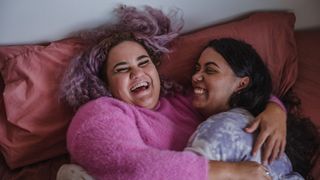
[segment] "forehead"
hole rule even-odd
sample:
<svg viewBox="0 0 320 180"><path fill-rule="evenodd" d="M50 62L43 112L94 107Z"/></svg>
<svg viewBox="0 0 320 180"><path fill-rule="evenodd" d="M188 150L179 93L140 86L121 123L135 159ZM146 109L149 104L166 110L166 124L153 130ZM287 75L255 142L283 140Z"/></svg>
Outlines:
<svg viewBox="0 0 320 180"><path fill-rule="evenodd" d="M220 66L229 66L227 62L221 54L220 54L214 49L210 47L207 47L201 54L201 55L198 62L200 64L205 64L210 62L214 62L216 64Z"/></svg>
<svg viewBox="0 0 320 180"><path fill-rule="evenodd" d="M125 61L134 60L138 57L142 55L148 55L148 54L145 48L140 44L136 42L132 41L123 41L110 49L110 50L107 57L108 59L108 64L113 64L117 63L121 61Z"/></svg>

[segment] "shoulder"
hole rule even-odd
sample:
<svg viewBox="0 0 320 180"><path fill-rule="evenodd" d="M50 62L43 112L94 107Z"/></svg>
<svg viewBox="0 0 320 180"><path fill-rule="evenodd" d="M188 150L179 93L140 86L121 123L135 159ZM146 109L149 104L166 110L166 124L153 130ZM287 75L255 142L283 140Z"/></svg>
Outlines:
<svg viewBox="0 0 320 180"><path fill-rule="evenodd" d="M244 127L250 122L254 119L250 112L242 108L234 108L227 111L216 114L209 117L206 122L209 123L214 124L218 126L222 125L225 126L229 126L240 127L240 128Z"/></svg>
<svg viewBox="0 0 320 180"><path fill-rule="evenodd" d="M117 99L110 97L100 97L85 104L80 107L77 111L74 117L74 119L78 118L83 116L87 118L101 114L106 114L110 115L113 114L126 112L127 114L131 109L135 108L126 103Z"/></svg>
<svg viewBox="0 0 320 180"><path fill-rule="evenodd" d="M113 98L107 97L101 97L99 98L91 101L87 103L80 107L74 116L69 126L68 132L72 132L81 130L82 129L95 128L100 126L101 125L108 124L112 123L110 121L117 121L113 120L118 118L120 123L120 118L123 119L128 119L128 117L133 113L130 113L132 107L126 103L123 102Z"/></svg>
<svg viewBox="0 0 320 180"><path fill-rule="evenodd" d="M249 119L253 118L252 114L248 111L246 109L240 108L234 108L232 109L231 109L227 111L215 114L209 117L211 119L235 119L233 120L240 119Z"/></svg>
<svg viewBox="0 0 320 180"><path fill-rule="evenodd" d="M73 118L68 128L67 135L67 142L70 149L72 143L79 142L74 139L77 139L89 138L93 136L100 137L104 137L108 134L112 134L113 132L119 130L115 127L123 127L121 128L134 127L135 125L135 119L131 109L133 108L132 106L116 99L108 97L102 97L95 100L93 100L80 107Z"/></svg>

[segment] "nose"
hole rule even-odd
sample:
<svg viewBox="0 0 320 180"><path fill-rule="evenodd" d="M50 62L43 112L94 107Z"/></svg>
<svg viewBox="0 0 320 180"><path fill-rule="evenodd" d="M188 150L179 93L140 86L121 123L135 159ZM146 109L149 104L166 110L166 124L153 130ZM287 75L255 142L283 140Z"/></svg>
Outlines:
<svg viewBox="0 0 320 180"><path fill-rule="evenodd" d="M194 82L198 82L203 80L204 78L201 72L200 71L196 73L192 76L192 79Z"/></svg>
<svg viewBox="0 0 320 180"><path fill-rule="evenodd" d="M138 67L133 67L135 68L131 68L130 77L132 79L142 76L144 72L143 71L142 69Z"/></svg>

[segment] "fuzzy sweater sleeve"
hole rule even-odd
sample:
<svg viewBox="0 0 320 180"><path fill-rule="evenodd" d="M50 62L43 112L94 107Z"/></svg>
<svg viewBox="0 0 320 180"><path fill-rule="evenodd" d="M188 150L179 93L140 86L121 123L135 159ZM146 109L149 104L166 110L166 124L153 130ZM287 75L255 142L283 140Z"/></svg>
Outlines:
<svg viewBox="0 0 320 180"><path fill-rule="evenodd" d="M272 94L269 100L269 102L273 102L279 105L279 106L283 111L287 113L287 111L284 105L280 99L273 95Z"/></svg>
<svg viewBox="0 0 320 180"><path fill-rule="evenodd" d="M87 104L78 111L73 120L68 131L67 140L68 149L71 155L71 159L83 167L96 179L121 179L125 180L129 179L134 180L166 179L201 180L207 179L208 165L208 161L201 157L189 152L184 152L165 150L161 150L147 145L140 135L137 124L129 110L116 103L105 106L96 100L96 102Z"/></svg>

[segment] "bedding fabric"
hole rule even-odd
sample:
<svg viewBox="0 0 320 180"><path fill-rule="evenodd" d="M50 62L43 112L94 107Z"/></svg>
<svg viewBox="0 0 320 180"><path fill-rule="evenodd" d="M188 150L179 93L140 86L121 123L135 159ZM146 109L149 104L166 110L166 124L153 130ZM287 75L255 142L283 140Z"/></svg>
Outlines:
<svg viewBox="0 0 320 180"><path fill-rule="evenodd" d="M296 84L294 85L294 89L298 96L301 100L303 113L310 117L310 119L314 122L318 129L320 134L320 113L319 109L320 105L320 95L319 91L320 87L320 70L319 72L320 66L320 54L319 50L320 34L320 30L316 30L312 31L308 31L298 32L296 34L297 45L299 46L298 52L299 56L298 55L299 61L298 65L299 69L298 71L299 75Z"/></svg>
<svg viewBox="0 0 320 180"><path fill-rule="evenodd" d="M294 86L294 91L298 96L301 100L302 106L302 111L305 116L309 117L316 126L318 130L318 134L320 135L320 113L319 109L320 105L320 95L319 91L320 87L320 70L320 53L319 49L320 35L320 29L316 30L302 31L296 33L296 38L298 50L299 57L298 71L299 75L297 81ZM316 162L310 175L315 179L320 179L320 152L318 152L315 157Z"/></svg>
<svg viewBox="0 0 320 180"><path fill-rule="evenodd" d="M2 104L0 120L0 149L9 167L13 169L55 157L66 153L65 134L72 114L69 108L58 101L58 88L63 73L72 57L85 47L84 43L75 39L65 39L45 45L4 46L0 47L0 69L5 85ZM174 43L172 48L173 52L164 58L160 69L160 73L171 79L187 84L192 73L192 68L195 60L199 55L201 49L208 40L221 37L231 37L244 40L253 45L266 62L271 71L275 88L274 93L279 96L287 91L295 81L297 74L297 63L295 43L293 32L295 17L292 13L280 12L270 12L268 13L257 13L223 24L213 26L183 35Z"/></svg>
<svg viewBox="0 0 320 180"><path fill-rule="evenodd" d="M1 112L0 127L0 138L1 152L4 156L9 167L13 169L44 160L66 153L66 149L65 134L69 121L72 117L71 110L58 101L59 83L63 72L72 57L82 48L82 44L78 41L73 39L66 39L58 42L53 42L48 45L9 46L0 48L0 69L5 85L3 96L6 117Z"/></svg>
<svg viewBox="0 0 320 180"><path fill-rule="evenodd" d="M3 156L0 153L0 179L3 180L55 180L56 178L58 169L64 164L68 163L70 160L69 161L69 156L67 154L50 159L29 165L22 168L18 168L14 170L11 170L7 165L5 161Z"/></svg>

